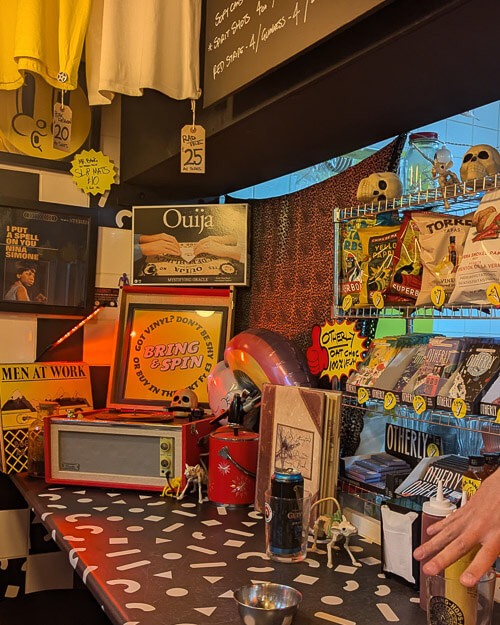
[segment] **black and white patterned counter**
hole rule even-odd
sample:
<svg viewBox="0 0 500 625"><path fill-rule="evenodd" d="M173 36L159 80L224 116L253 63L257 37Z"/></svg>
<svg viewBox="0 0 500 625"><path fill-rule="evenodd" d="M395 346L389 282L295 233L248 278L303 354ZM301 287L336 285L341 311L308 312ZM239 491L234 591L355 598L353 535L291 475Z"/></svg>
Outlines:
<svg viewBox="0 0 500 625"><path fill-rule="evenodd" d="M353 540L355 555L363 565L359 568L353 567L344 549L334 552L334 568L328 570L326 554L311 553L305 562L294 564L277 563L267 559L264 552L264 523L260 514L250 509L219 509L207 503L199 505L189 498L181 502L146 493L74 486L51 486L23 475L16 475L13 481L61 548L68 553L70 563L116 625L223 625L240 622L232 592L239 586L258 581L271 581L290 585L301 591L304 598L294 622L295 625L334 623L338 625L371 625L392 622L417 625L426 623L425 614L420 610L416 593L399 583L385 578L380 571L380 548L360 538Z"/></svg>

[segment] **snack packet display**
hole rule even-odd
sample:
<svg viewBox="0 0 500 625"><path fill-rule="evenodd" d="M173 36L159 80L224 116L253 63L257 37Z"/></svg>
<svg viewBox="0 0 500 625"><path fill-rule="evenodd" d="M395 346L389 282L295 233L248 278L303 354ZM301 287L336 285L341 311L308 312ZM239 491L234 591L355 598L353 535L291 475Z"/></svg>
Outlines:
<svg viewBox="0 0 500 625"><path fill-rule="evenodd" d="M445 293L445 304L448 300L455 286L455 278L458 267L463 255L465 241L471 225L474 213L463 216L425 212L414 212L412 218L418 230L418 239L423 270L421 289L416 302L416 306L434 305L431 295L433 287L442 287Z"/></svg>
<svg viewBox="0 0 500 625"><path fill-rule="evenodd" d="M401 225L392 227L380 226L365 229L358 232L362 244L363 258L361 265L362 273L362 283L359 300L360 305L371 305L374 292L379 291L385 295L389 287L393 269L394 253L398 244L398 239L401 229ZM407 301L407 299L397 295L387 295L387 301Z"/></svg>
<svg viewBox="0 0 500 625"><path fill-rule="evenodd" d="M394 253L393 266L393 270L389 288L389 292L414 301L416 300L420 292L422 277L422 269L418 239L418 230L411 213L406 213L398 238L397 246Z"/></svg>
<svg viewBox="0 0 500 625"><path fill-rule="evenodd" d="M371 343L367 355L365 359L357 371L352 373L348 381L349 384L356 386L364 386L371 387L382 373L387 367L392 359L398 352L400 348L398 344L398 337L387 337L383 339L374 339Z"/></svg>
<svg viewBox="0 0 500 625"><path fill-rule="evenodd" d="M358 303L362 285L362 272L361 263L364 256L359 232L377 226L386 225L390 226L398 223L397 215L389 213L379 215L372 217L361 217L349 220L342 224L341 239L342 250L341 265L340 293L342 298L347 295L351 295L353 299L354 304Z"/></svg>
<svg viewBox="0 0 500 625"><path fill-rule="evenodd" d="M362 246L358 232L362 229L375 226L376 222L376 217L372 218L362 218L352 219L342 224L342 230L341 234L342 248L341 271L340 288L341 298L349 294L353 297L353 302L357 304L362 284L362 276L361 263L363 256Z"/></svg>
<svg viewBox="0 0 500 625"><path fill-rule="evenodd" d="M455 287L449 301L450 304L466 304L489 305L489 301L486 294L488 289L492 284L500 282L500 189L486 193L473 217L471 226L465 243L463 256L456 272Z"/></svg>

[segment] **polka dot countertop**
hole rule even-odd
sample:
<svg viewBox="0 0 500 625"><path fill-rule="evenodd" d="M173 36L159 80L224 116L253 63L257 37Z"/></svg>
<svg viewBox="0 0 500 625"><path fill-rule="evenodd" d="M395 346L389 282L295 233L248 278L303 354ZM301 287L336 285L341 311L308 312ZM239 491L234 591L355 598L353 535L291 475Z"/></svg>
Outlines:
<svg viewBox="0 0 500 625"><path fill-rule="evenodd" d="M351 543L354 554L362 566L354 567L343 548L334 551L334 568L327 568L327 553L309 553L305 561L293 564L270 561L265 554L263 516L251 508L218 508L208 503L199 505L188 498L180 502L149 493L85 487L48 485L41 481L18 475L12 479L30 505L39 516L61 549L67 552L70 563L99 602L113 624L120 625L225 625L240 622L233 591L244 584L270 581L292 586L304 595L294 621L295 625L334 623L338 625L374 625L397 622L415 625L426 624L425 613L419 608L417 593L399 582L388 579L381 572L380 547L358 536Z"/></svg>

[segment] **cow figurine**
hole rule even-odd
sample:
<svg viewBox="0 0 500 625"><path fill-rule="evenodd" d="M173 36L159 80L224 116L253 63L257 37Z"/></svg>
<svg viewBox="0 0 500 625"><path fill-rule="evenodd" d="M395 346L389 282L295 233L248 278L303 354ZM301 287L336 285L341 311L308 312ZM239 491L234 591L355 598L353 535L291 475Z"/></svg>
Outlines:
<svg viewBox="0 0 500 625"><path fill-rule="evenodd" d="M333 497L328 497L319 500L313 504L312 508L322 502L331 500L334 501L337 507L337 512L332 515L327 514L319 516L314 523L313 530L313 544L311 548L311 552L317 552L317 541L319 533L322 532L329 541L327 544L328 557L327 568L333 568L332 555L332 549L337 541L343 537L345 538L344 547L348 554L353 565L357 567L362 566L356 560L349 547L349 541L351 536L357 535L357 528L347 520L345 516L341 513L341 509L337 500Z"/></svg>

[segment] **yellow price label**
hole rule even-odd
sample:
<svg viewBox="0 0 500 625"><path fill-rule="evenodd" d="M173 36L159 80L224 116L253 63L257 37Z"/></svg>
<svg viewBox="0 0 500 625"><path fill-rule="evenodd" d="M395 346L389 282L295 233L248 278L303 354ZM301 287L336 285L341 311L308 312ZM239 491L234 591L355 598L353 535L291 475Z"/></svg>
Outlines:
<svg viewBox="0 0 500 625"><path fill-rule="evenodd" d="M363 404L369 399L369 393L367 389L359 386L357 395L358 397L358 403Z"/></svg>
<svg viewBox="0 0 500 625"><path fill-rule="evenodd" d="M455 398L452 404L452 411L455 417L459 419L462 419L466 414L466 404L464 400L460 398Z"/></svg>
<svg viewBox="0 0 500 625"><path fill-rule="evenodd" d="M496 415L495 423L500 423L500 407L497 411L497 417Z"/></svg>
<svg viewBox="0 0 500 625"><path fill-rule="evenodd" d="M377 309L382 309L384 306L384 299L383 294L379 291L375 291L372 296L372 300L374 305Z"/></svg>
<svg viewBox="0 0 500 625"><path fill-rule="evenodd" d="M346 295L343 299L342 304L342 308L345 312L349 310L352 306L353 304L353 300L352 295Z"/></svg>
<svg viewBox="0 0 500 625"><path fill-rule="evenodd" d="M487 288L486 293L488 301L495 306L500 306L500 284L496 283L493 283Z"/></svg>
<svg viewBox="0 0 500 625"><path fill-rule="evenodd" d="M393 392L387 392L384 397L384 407L386 410L390 410L394 408L396 404L396 398Z"/></svg>
<svg viewBox="0 0 500 625"><path fill-rule="evenodd" d="M427 446L427 457L439 456L439 450L438 446L434 443L432 443Z"/></svg>
<svg viewBox="0 0 500 625"><path fill-rule="evenodd" d="M422 414L426 409L426 402L425 398L419 395L416 395L413 399L413 407L415 411L418 415Z"/></svg>
<svg viewBox="0 0 500 625"><path fill-rule="evenodd" d="M431 300L435 308L441 308L445 301L446 295L444 289L440 286L435 286L431 291Z"/></svg>
<svg viewBox="0 0 500 625"><path fill-rule="evenodd" d="M116 173L114 165L107 156L100 151L97 152L92 149L88 151L84 150L75 156L72 162L71 171L74 183L86 193L94 195L101 194L110 189L114 181Z"/></svg>

